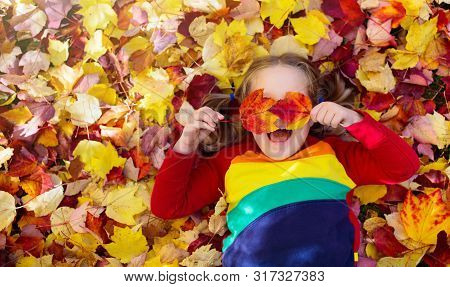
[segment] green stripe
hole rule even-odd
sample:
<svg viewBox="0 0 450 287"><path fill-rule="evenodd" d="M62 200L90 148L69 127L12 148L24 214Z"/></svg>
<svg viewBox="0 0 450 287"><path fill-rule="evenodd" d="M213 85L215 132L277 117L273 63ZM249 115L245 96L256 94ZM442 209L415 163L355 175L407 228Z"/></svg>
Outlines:
<svg viewBox="0 0 450 287"><path fill-rule="evenodd" d="M239 234L253 221L266 212L277 207L292 203L311 200L322 200L331 199L342 200L346 198L346 194L351 188L338 182L323 178L308 177L306 178L298 178L284 181L262 187L254 191L242 198L235 208L234 208L226 214L228 229L233 232L223 240L223 251L231 245Z"/></svg>

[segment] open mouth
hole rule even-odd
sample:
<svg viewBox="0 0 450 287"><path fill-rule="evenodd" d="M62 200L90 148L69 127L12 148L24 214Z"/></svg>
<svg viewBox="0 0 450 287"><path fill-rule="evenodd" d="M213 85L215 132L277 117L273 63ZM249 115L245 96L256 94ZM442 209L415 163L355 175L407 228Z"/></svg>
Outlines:
<svg viewBox="0 0 450 287"><path fill-rule="evenodd" d="M292 133L292 130L280 129L279 129L275 131L267 134L270 141L275 142L284 142L288 140Z"/></svg>

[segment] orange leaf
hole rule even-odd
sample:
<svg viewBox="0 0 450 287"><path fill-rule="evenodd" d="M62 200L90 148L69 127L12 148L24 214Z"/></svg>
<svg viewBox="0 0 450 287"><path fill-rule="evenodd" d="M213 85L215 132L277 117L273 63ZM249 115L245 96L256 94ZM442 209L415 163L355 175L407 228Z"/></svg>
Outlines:
<svg viewBox="0 0 450 287"><path fill-rule="evenodd" d="M243 100L239 110L243 127L248 130L258 134L260 133L271 132L279 128L275 124L277 117L268 110L274 105L276 101L271 98L267 98L263 97L263 89L259 89L252 92Z"/></svg>
<svg viewBox="0 0 450 287"><path fill-rule="evenodd" d="M284 99L278 101L275 105L271 107L269 111L274 114L278 116L281 122L277 124L281 128L289 127L296 128L301 128L297 123L302 122L302 125L307 122L303 120L309 116L310 112L312 108L312 104L311 99L307 96L301 93L297 92L287 92Z"/></svg>
<svg viewBox="0 0 450 287"><path fill-rule="evenodd" d="M379 9L372 13L372 16L384 22L389 19L392 19L392 28L397 28L399 25L401 21L406 15L406 11L402 4L400 2L392 1L390 4Z"/></svg>
<svg viewBox="0 0 450 287"><path fill-rule="evenodd" d="M450 231L450 213L442 199L440 190L438 189L428 195L422 194L417 197L412 195L411 190L407 193L400 216L406 232L413 240L427 244L436 244L437 240L437 235L441 230L445 230L448 234Z"/></svg>

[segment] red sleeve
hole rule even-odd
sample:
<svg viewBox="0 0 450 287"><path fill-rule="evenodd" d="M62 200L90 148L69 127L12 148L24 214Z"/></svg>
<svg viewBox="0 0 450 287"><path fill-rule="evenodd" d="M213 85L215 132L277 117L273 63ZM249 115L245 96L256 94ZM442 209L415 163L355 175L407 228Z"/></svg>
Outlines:
<svg viewBox="0 0 450 287"><path fill-rule="evenodd" d="M361 121L346 127L346 130L359 142L347 142L342 140L336 136L330 136L323 140L331 144L336 153L336 155L345 168L348 174L357 185L376 184L394 184L402 182L408 179L416 173L420 166L420 162L418 157L414 150L400 137L394 132L382 124L373 119L367 112L360 110L355 110L364 116Z"/></svg>
<svg viewBox="0 0 450 287"><path fill-rule="evenodd" d="M183 155L169 149L162 165L156 176L151 198L151 210L154 215L164 219L169 219L178 218L189 215L209 204L215 202L222 196L221 191L224 192L224 177L233 157L247 149L247 142L243 144L239 144L223 149L211 157L204 157L200 156L195 152L189 155Z"/></svg>

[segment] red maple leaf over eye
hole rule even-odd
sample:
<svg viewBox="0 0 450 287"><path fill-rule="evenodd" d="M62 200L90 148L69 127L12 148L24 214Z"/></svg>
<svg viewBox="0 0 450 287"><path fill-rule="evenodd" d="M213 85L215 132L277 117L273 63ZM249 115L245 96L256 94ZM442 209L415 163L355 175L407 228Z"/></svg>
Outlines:
<svg viewBox="0 0 450 287"><path fill-rule="evenodd" d="M275 125L277 118L274 114L270 113L269 110L277 101L271 98L267 98L263 96L263 89L259 89L250 93L242 102L239 110L242 124L244 128L250 131L257 133L271 132L277 129Z"/></svg>
<svg viewBox="0 0 450 287"><path fill-rule="evenodd" d="M301 93L297 92L287 92L284 99L278 101L275 105L271 107L269 111L279 117L281 121L288 125L298 120L302 119L306 117L310 114L312 107L311 99L307 96Z"/></svg>

